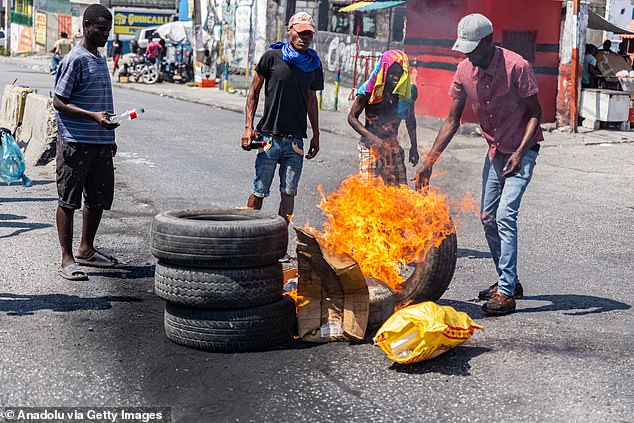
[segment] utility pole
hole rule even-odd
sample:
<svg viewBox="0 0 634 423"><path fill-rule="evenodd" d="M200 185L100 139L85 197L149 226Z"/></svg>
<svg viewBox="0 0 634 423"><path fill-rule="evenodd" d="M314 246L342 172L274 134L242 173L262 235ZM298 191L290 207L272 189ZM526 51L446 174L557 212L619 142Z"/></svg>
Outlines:
<svg viewBox="0 0 634 423"><path fill-rule="evenodd" d="M296 0L287 0L286 5L286 24L295 13L296 7Z"/></svg>
<svg viewBox="0 0 634 423"><path fill-rule="evenodd" d="M579 53L580 49L579 42L579 35L580 27L579 22L580 0L573 0L573 17L575 33L573 35L571 73L571 82L572 84L570 94L570 123L573 133L576 133L578 129L578 122L579 90L579 58Z"/></svg>
<svg viewBox="0 0 634 423"><path fill-rule="evenodd" d="M204 61L204 50L202 46L201 8L200 0L193 0L193 21L194 39L194 43L195 61L200 62Z"/></svg>
<svg viewBox="0 0 634 423"><path fill-rule="evenodd" d="M12 19L11 14L12 8L12 4L13 0L5 0L5 41L4 46L6 54L10 55L11 47L11 28L10 30Z"/></svg>

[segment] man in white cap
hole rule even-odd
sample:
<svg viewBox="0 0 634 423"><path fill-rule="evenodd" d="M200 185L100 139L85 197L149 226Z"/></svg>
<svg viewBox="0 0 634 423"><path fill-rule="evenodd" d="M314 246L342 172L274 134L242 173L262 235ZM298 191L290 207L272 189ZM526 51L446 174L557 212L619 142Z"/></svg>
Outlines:
<svg viewBox="0 0 634 423"><path fill-rule="evenodd" d="M458 26L458 38L452 48L468 56L458 65L449 93L453 99L448 117L444 122L430 151L426 156L414 179L417 190L429 184L433 165L447 146L459 128L461 117L468 97L477 115L484 135L489 147L485 160L482 179L481 216L485 234L499 278L497 282L479 293L479 298L487 301L482 307L486 313L500 315L514 311L516 307L515 299L523 297L523 290L517 275L517 217L522 197L531 179L540 144L543 139L540 127L541 109L537 96L538 88L534 72L530 64L520 55L493 44L493 26L489 19L479 13L463 17Z"/></svg>
<svg viewBox="0 0 634 423"><path fill-rule="evenodd" d="M247 151L252 148L251 141L257 138L265 143L258 151L255 162L255 175L253 189L247 203L250 208L261 209L264 198L268 196L277 165L279 166L281 200L278 213L288 221L294 210L294 201L303 165L304 151L304 138L307 138L307 116L311 123L312 137L305 159L313 159L319 151L318 105L316 92L324 87L322 66L316 51L309 48L315 32L313 17L302 11L292 16L287 27L289 42L280 42L273 44L262 56L256 67L256 71L248 95L245 111L245 130L241 140L241 147ZM261 89L265 84L265 101L263 115L255 128L254 119Z"/></svg>

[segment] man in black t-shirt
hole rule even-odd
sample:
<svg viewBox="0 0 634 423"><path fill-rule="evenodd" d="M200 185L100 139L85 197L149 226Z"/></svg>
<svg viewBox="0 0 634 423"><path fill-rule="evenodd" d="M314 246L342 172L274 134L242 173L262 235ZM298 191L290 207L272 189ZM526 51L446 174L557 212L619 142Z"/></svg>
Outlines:
<svg viewBox="0 0 634 423"><path fill-rule="evenodd" d="M312 137L306 159L313 159L319 151L318 105L316 91L324 88L322 65L315 50L309 48L315 32L313 18L306 13L302 12L292 15L287 28L289 42L285 43L279 42L272 45L262 56L257 66L247 100L245 112L246 116L245 130L241 142L242 149L251 150L251 141L257 138L267 143L259 148L255 164L255 175L253 191L248 200L247 206L254 209L261 209L264 198L268 196L277 165L279 165L281 200L278 213L288 221L293 212L295 196L302 169L304 153L303 139L307 137L307 115L312 127ZM265 102L263 115L255 130L253 123L261 89L265 85Z"/></svg>

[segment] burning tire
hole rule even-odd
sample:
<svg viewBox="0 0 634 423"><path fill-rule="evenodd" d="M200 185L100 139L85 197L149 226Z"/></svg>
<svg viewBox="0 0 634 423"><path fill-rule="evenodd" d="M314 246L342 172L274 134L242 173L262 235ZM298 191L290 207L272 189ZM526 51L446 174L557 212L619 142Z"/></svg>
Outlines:
<svg viewBox="0 0 634 423"><path fill-rule="evenodd" d="M392 289L386 284L375 278L368 277L366 280L368 286L369 296L369 306L368 329L375 329L381 326L394 312L394 294Z"/></svg>
<svg viewBox="0 0 634 423"><path fill-rule="evenodd" d="M156 266L155 281L155 291L158 296L172 303L197 308L210 308L223 309L245 307L252 307L275 302L281 298L283 282L282 266L279 262L272 265L253 268L237 269L211 269L180 267L164 264L159 262Z"/></svg>
<svg viewBox="0 0 634 423"><path fill-rule="evenodd" d="M178 266L199 267L219 269L267 266L275 263L287 253L288 233L286 221L280 216L256 210L237 210L194 210L172 211L161 213L154 217L151 227L151 253L162 262Z"/></svg>
<svg viewBox="0 0 634 423"><path fill-rule="evenodd" d="M166 336L173 342L185 346L203 350L221 352L236 352L259 351L268 349L288 343L292 338L296 324L295 303L290 297L285 297L271 304L248 308L225 310L213 310L193 309L166 302L164 319Z"/></svg>
<svg viewBox="0 0 634 423"><path fill-rule="evenodd" d="M417 264L413 274L401 285L401 290L395 294L395 302L397 305L409 302L437 301L443 294L446 290L453 276L456 264L457 256L457 239L455 231L443 240L438 248L435 247L430 249L425 258L424 262Z"/></svg>

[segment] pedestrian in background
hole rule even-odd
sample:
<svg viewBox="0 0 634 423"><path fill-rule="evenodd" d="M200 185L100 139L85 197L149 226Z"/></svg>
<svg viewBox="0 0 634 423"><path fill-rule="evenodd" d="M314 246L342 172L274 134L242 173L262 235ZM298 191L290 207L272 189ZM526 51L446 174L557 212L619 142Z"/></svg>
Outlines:
<svg viewBox="0 0 634 423"><path fill-rule="evenodd" d="M106 45L112 25L112 16L106 7L95 3L87 8L83 16L84 37L81 44L75 47L62 63L56 77L53 103L56 113L59 135L56 163L56 173L59 198L56 216L58 235L62 253L60 276L70 280L87 280L87 273L79 266L111 267L117 264L117 260L111 256L95 249L94 240L104 211L111 208L114 192L114 175L113 158L117 150L114 129L119 125L108 120L114 111L111 82L106 57L97 49ZM83 225L80 245L74 255L72 248L74 211L80 207L84 196Z"/></svg>
<svg viewBox="0 0 634 423"><path fill-rule="evenodd" d="M110 55L113 59L113 69L112 74L113 76L118 68L118 63L121 56L123 47L122 43L119 39L119 34L115 34L115 38L113 40L111 44L110 51Z"/></svg>
<svg viewBox="0 0 634 423"><path fill-rule="evenodd" d="M154 37L148 44L146 48L146 56L150 63L154 64L159 56L163 46L159 42L160 38Z"/></svg>
<svg viewBox="0 0 634 423"><path fill-rule="evenodd" d="M83 37L83 33L82 35L81 29L78 29L74 35L73 38L73 43L74 45L78 45L82 43Z"/></svg>
<svg viewBox="0 0 634 423"><path fill-rule="evenodd" d="M71 50L73 46L73 42L68 38L68 34L63 31L60 34L60 38L55 42L51 50L52 55L51 58L51 74L55 74L58 66L61 61Z"/></svg>
<svg viewBox="0 0 634 423"><path fill-rule="evenodd" d="M398 49L385 52L369 78L359 89L348 115L348 122L361 136L358 147L360 174L372 177L381 177L386 184L396 186L407 183L404 152L398 141L398 131L401 121L405 120L410 141L409 162L415 166L419 160L416 135L416 120L413 106L417 97L417 90L410 80L409 60L406 54ZM365 110L365 127L359 120L359 116Z"/></svg>
<svg viewBox="0 0 634 423"><path fill-rule="evenodd" d="M313 18L306 13L301 12L292 16L288 23L287 32L290 41L272 44L259 61L247 99L245 111L245 130L241 140L241 145L244 150L251 150L250 142L258 137L267 142L266 146L259 149L255 162L255 176L253 190L247 202L248 208L261 209L264 198L268 196L277 165L279 166L281 200L278 213L288 221L294 210L294 202L303 165L304 151L304 138L307 138L307 115L312 129L312 139L305 159L313 159L319 151L319 135L317 91L324 88L322 65L316 51L309 48L315 32ZM255 129L254 118L259 99L261 88L265 85L265 102L263 114Z"/></svg>
<svg viewBox="0 0 634 423"><path fill-rule="evenodd" d="M583 88L597 88L599 79L602 75L597 66L597 60L595 56L598 50L594 45L590 44L586 44L586 49L583 62L582 73L582 79L581 83Z"/></svg>
<svg viewBox="0 0 634 423"><path fill-rule="evenodd" d="M540 128L541 113L536 77L530 64L520 55L493 44L493 26L489 19L479 13L463 17L458 26L458 38L452 49L466 54L467 58L458 65L449 93L453 99L448 117L444 122L429 153L414 178L417 190L427 185L431 176L433 165L450 142L460 125L460 120L468 98L479 119L481 128L489 147L484 162L482 177L481 218L486 238L499 276L497 282L479 293L479 298L487 301L483 306L484 311L491 314L506 314L516 309L515 298L523 297L523 290L517 275L517 217L522 197L531 179L543 135Z"/></svg>

